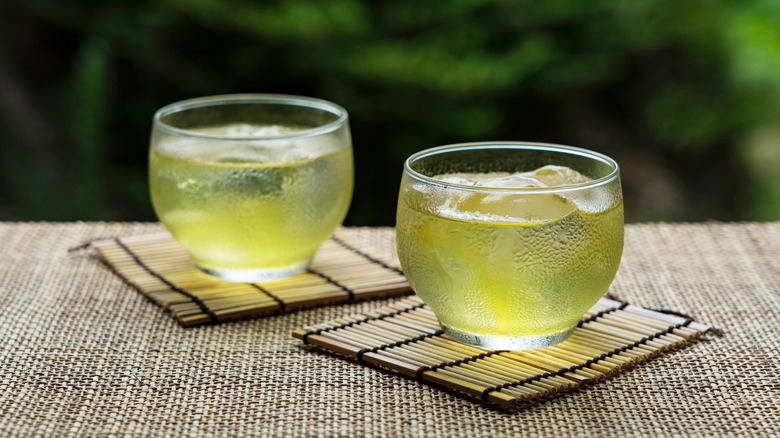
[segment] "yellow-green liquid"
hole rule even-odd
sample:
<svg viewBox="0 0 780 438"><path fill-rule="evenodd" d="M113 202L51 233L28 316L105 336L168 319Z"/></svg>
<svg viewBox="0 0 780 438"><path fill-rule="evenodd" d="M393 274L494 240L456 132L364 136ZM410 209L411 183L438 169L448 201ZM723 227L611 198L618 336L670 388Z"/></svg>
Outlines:
<svg viewBox="0 0 780 438"><path fill-rule="evenodd" d="M150 183L152 200L159 219L186 250L197 265L208 270L281 270L307 263L321 243L325 241L345 217L351 199L353 184L353 165L351 147L346 146L334 152L313 159L285 164L266 165L227 157L215 162L190 161L172 158L152 149L150 157Z"/></svg>
<svg viewBox="0 0 780 438"><path fill-rule="evenodd" d="M488 221L455 219L438 215L432 209L420 208L413 195L402 196L397 215L397 243L402 266L414 290L435 312L443 327L479 337L510 338L544 337L570 330L584 313L604 294L614 277L621 258L623 243L623 206L621 201L599 214L590 214L577 209L571 202L556 195L541 195L550 197L537 205L551 213L535 212L537 216L554 218L530 223L497 223ZM560 211L569 212L561 217L556 217Z"/></svg>

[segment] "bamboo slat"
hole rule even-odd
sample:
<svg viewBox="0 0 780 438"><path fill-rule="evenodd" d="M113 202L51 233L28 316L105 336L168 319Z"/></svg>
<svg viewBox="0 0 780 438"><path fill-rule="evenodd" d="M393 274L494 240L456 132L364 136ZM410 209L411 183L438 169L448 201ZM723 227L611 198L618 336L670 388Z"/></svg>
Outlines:
<svg viewBox="0 0 780 438"><path fill-rule="evenodd" d="M372 255L376 251L367 245L334 236L321 246L307 271L289 278L272 282L249 284L228 282L208 275L197 269L181 246L166 232L152 235L100 240L91 243L105 263L126 281L155 303L171 313L182 326L190 326L256 317L304 308L411 293L411 289L396 260L382 260Z"/></svg>
<svg viewBox="0 0 780 438"><path fill-rule="evenodd" d="M352 315L293 331L292 335L306 343L370 363L416 379L423 383L449 388L491 402L510 405L550 396L605 379L666 351L689 343L710 328L691 319L636 307L620 301L602 299L588 312L570 338L554 346L535 350L504 352L489 350L458 343L442 333L433 314L418 297L413 296L369 313Z"/></svg>

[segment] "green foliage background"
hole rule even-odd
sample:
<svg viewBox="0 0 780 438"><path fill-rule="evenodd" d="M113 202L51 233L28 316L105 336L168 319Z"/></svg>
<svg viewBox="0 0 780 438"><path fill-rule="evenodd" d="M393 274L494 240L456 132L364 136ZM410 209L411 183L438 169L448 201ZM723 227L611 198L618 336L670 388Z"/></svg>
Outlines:
<svg viewBox="0 0 780 438"><path fill-rule="evenodd" d="M243 92L287 93L314 96L337 102L350 112L357 167L355 199L346 223L352 225L392 225L403 159L417 150L454 142L492 140L535 140L577 145L612 155L621 164L628 221L780 220L780 3L775 0L614 0L610 1L466 0L437 1L387 0L182 0L150 1L3 0L0 9L0 220L154 220L145 181L147 146L153 111L167 103L197 96Z"/></svg>

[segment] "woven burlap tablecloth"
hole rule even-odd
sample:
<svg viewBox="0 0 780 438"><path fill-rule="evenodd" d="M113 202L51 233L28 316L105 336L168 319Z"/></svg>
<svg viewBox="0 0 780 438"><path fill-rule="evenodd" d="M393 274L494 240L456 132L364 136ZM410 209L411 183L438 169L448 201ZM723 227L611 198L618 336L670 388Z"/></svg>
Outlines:
<svg viewBox="0 0 780 438"><path fill-rule="evenodd" d="M691 345L663 355L606 381L552 399L509 409L501 409L374 368L299 346L290 331L352 312L366 311L391 303L391 299L319 308L265 318L186 329L125 283L85 250L68 253L67 249L93 239L161 232L160 224L116 223L0 223L0 436L422 436L426 437L527 435L532 436L780 436L780 332L780 223L639 224L626 226L625 254L611 292L633 304L682 311L722 331L722 336L710 333ZM394 250L394 233L388 228L358 228L344 231L390 255Z"/></svg>

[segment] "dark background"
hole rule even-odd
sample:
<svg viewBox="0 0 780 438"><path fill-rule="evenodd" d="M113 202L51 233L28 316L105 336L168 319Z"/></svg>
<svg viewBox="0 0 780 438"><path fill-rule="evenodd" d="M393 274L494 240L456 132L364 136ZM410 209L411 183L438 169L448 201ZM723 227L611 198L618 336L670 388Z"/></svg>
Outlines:
<svg viewBox="0 0 780 438"><path fill-rule="evenodd" d="M155 220L147 192L146 163L152 113L167 103L205 95L252 92L298 94L332 100L350 112L357 170L355 195L346 225L392 225L403 159L415 151L448 143L489 140L532 140L576 145L606 153L621 164L627 221L780 220L780 2L774 0L602 1L514 0L510 1L328 0L234 0L102 1L0 0L0 220Z"/></svg>

